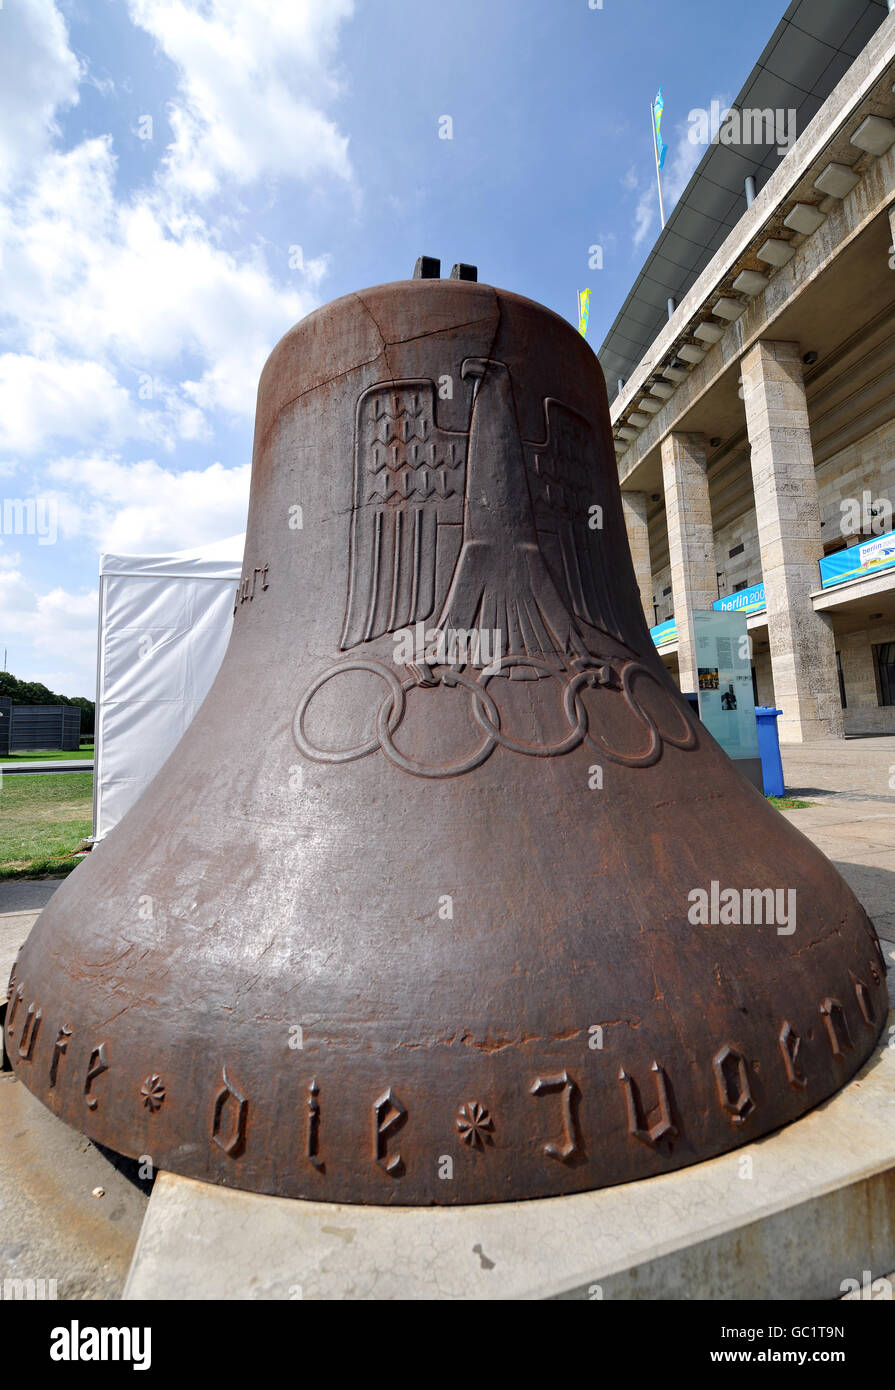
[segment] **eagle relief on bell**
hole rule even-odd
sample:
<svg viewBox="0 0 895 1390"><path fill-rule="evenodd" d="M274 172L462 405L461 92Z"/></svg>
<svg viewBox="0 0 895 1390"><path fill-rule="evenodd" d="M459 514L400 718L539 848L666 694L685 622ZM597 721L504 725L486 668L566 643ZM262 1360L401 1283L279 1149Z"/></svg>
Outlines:
<svg viewBox="0 0 895 1390"><path fill-rule="evenodd" d="M19 954L10 983L3 1041L18 1077L60 1117L107 1147L192 1178L296 1198L360 1203L458 1204L560 1195L660 1174L733 1149L796 1119L840 1088L869 1058L885 1019L884 959L869 917L832 865L745 780L696 718L662 666L646 625L629 553L603 377L593 352L573 326L536 302L480 283L468 265L441 280L438 263L422 257L414 278L350 294L307 316L272 351L259 385L245 563L228 651L207 698L166 766L123 820L54 895ZM694 891L717 903L720 884L748 910L691 921ZM783 896L786 925L761 908Z"/></svg>

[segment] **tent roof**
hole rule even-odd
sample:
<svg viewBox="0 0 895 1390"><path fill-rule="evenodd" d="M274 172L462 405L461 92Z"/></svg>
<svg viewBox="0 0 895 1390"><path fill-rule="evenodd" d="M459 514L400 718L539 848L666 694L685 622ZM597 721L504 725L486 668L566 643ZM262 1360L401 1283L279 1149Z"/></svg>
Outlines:
<svg viewBox="0 0 895 1390"><path fill-rule="evenodd" d="M241 572L245 538L244 534L191 549L159 555L133 555L101 554L100 559L100 576L114 575L140 577L160 576L223 579L239 579Z"/></svg>

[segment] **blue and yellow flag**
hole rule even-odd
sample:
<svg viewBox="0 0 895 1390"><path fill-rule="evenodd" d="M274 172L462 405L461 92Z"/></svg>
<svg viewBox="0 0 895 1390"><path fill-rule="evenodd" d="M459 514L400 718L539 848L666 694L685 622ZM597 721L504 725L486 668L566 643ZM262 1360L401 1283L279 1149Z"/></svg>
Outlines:
<svg viewBox="0 0 895 1390"><path fill-rule="evenodd" d="M668 146L662 141L661 125L664 103L661 85L653 104L653 109L659 170L663 168Z"/></svg>
<svg viewBox="0 0 895 1390"><path fill-rule="evenodd" d="M583 290L578 293L578 314L579 318L578 331L585 338L587 330L589 314L589 302L591 292L589 288Z"/></svg>

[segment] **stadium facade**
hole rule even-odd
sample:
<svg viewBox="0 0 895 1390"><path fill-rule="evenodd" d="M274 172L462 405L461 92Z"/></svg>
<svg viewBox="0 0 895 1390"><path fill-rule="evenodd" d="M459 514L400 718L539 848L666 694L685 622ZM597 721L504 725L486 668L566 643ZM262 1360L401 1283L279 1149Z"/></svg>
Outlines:
<svg viewBox="0 0 895 1390"><path fill-rule="evenodd" d="M853 734L895 732L895 122L895 13L869 0L794 0L729 112L690 113L695 137L706 126L707 149L598 353L606 375L629 540L645 612L662 659L684 691L697 689L693 612L720 606L744 610L751 639L756 702L781 708L780 740L794 742Z"/></svg>

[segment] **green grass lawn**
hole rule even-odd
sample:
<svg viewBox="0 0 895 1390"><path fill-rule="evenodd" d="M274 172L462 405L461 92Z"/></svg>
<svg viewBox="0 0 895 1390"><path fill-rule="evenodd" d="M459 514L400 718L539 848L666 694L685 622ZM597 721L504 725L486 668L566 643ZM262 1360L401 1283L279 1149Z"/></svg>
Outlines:
<svg viewBox="0 0 895 1390"><path fill-rule="evenodd" d="M92 801L93 773L10 775L3 777L0 789L0 879L19 878L66 874L80 861L73 857L74 850L92 831Z"/></svg>
<svg viewBox="0 0 895 1390"><path fill-rule="evenodd" d="M771 795L766 799L779 810L804 809L815 805L816 803L806 800L787 796L779 797Z"/></svg>
<svg viewBox="0 0 895 1390"><path fill-rule="evenodd" d="M49 760L58 761L70 761L94 758L94 750L92 746L68 751L50 751L44 750L0 755L0 764L19 764L24 762Z"/></svg>

